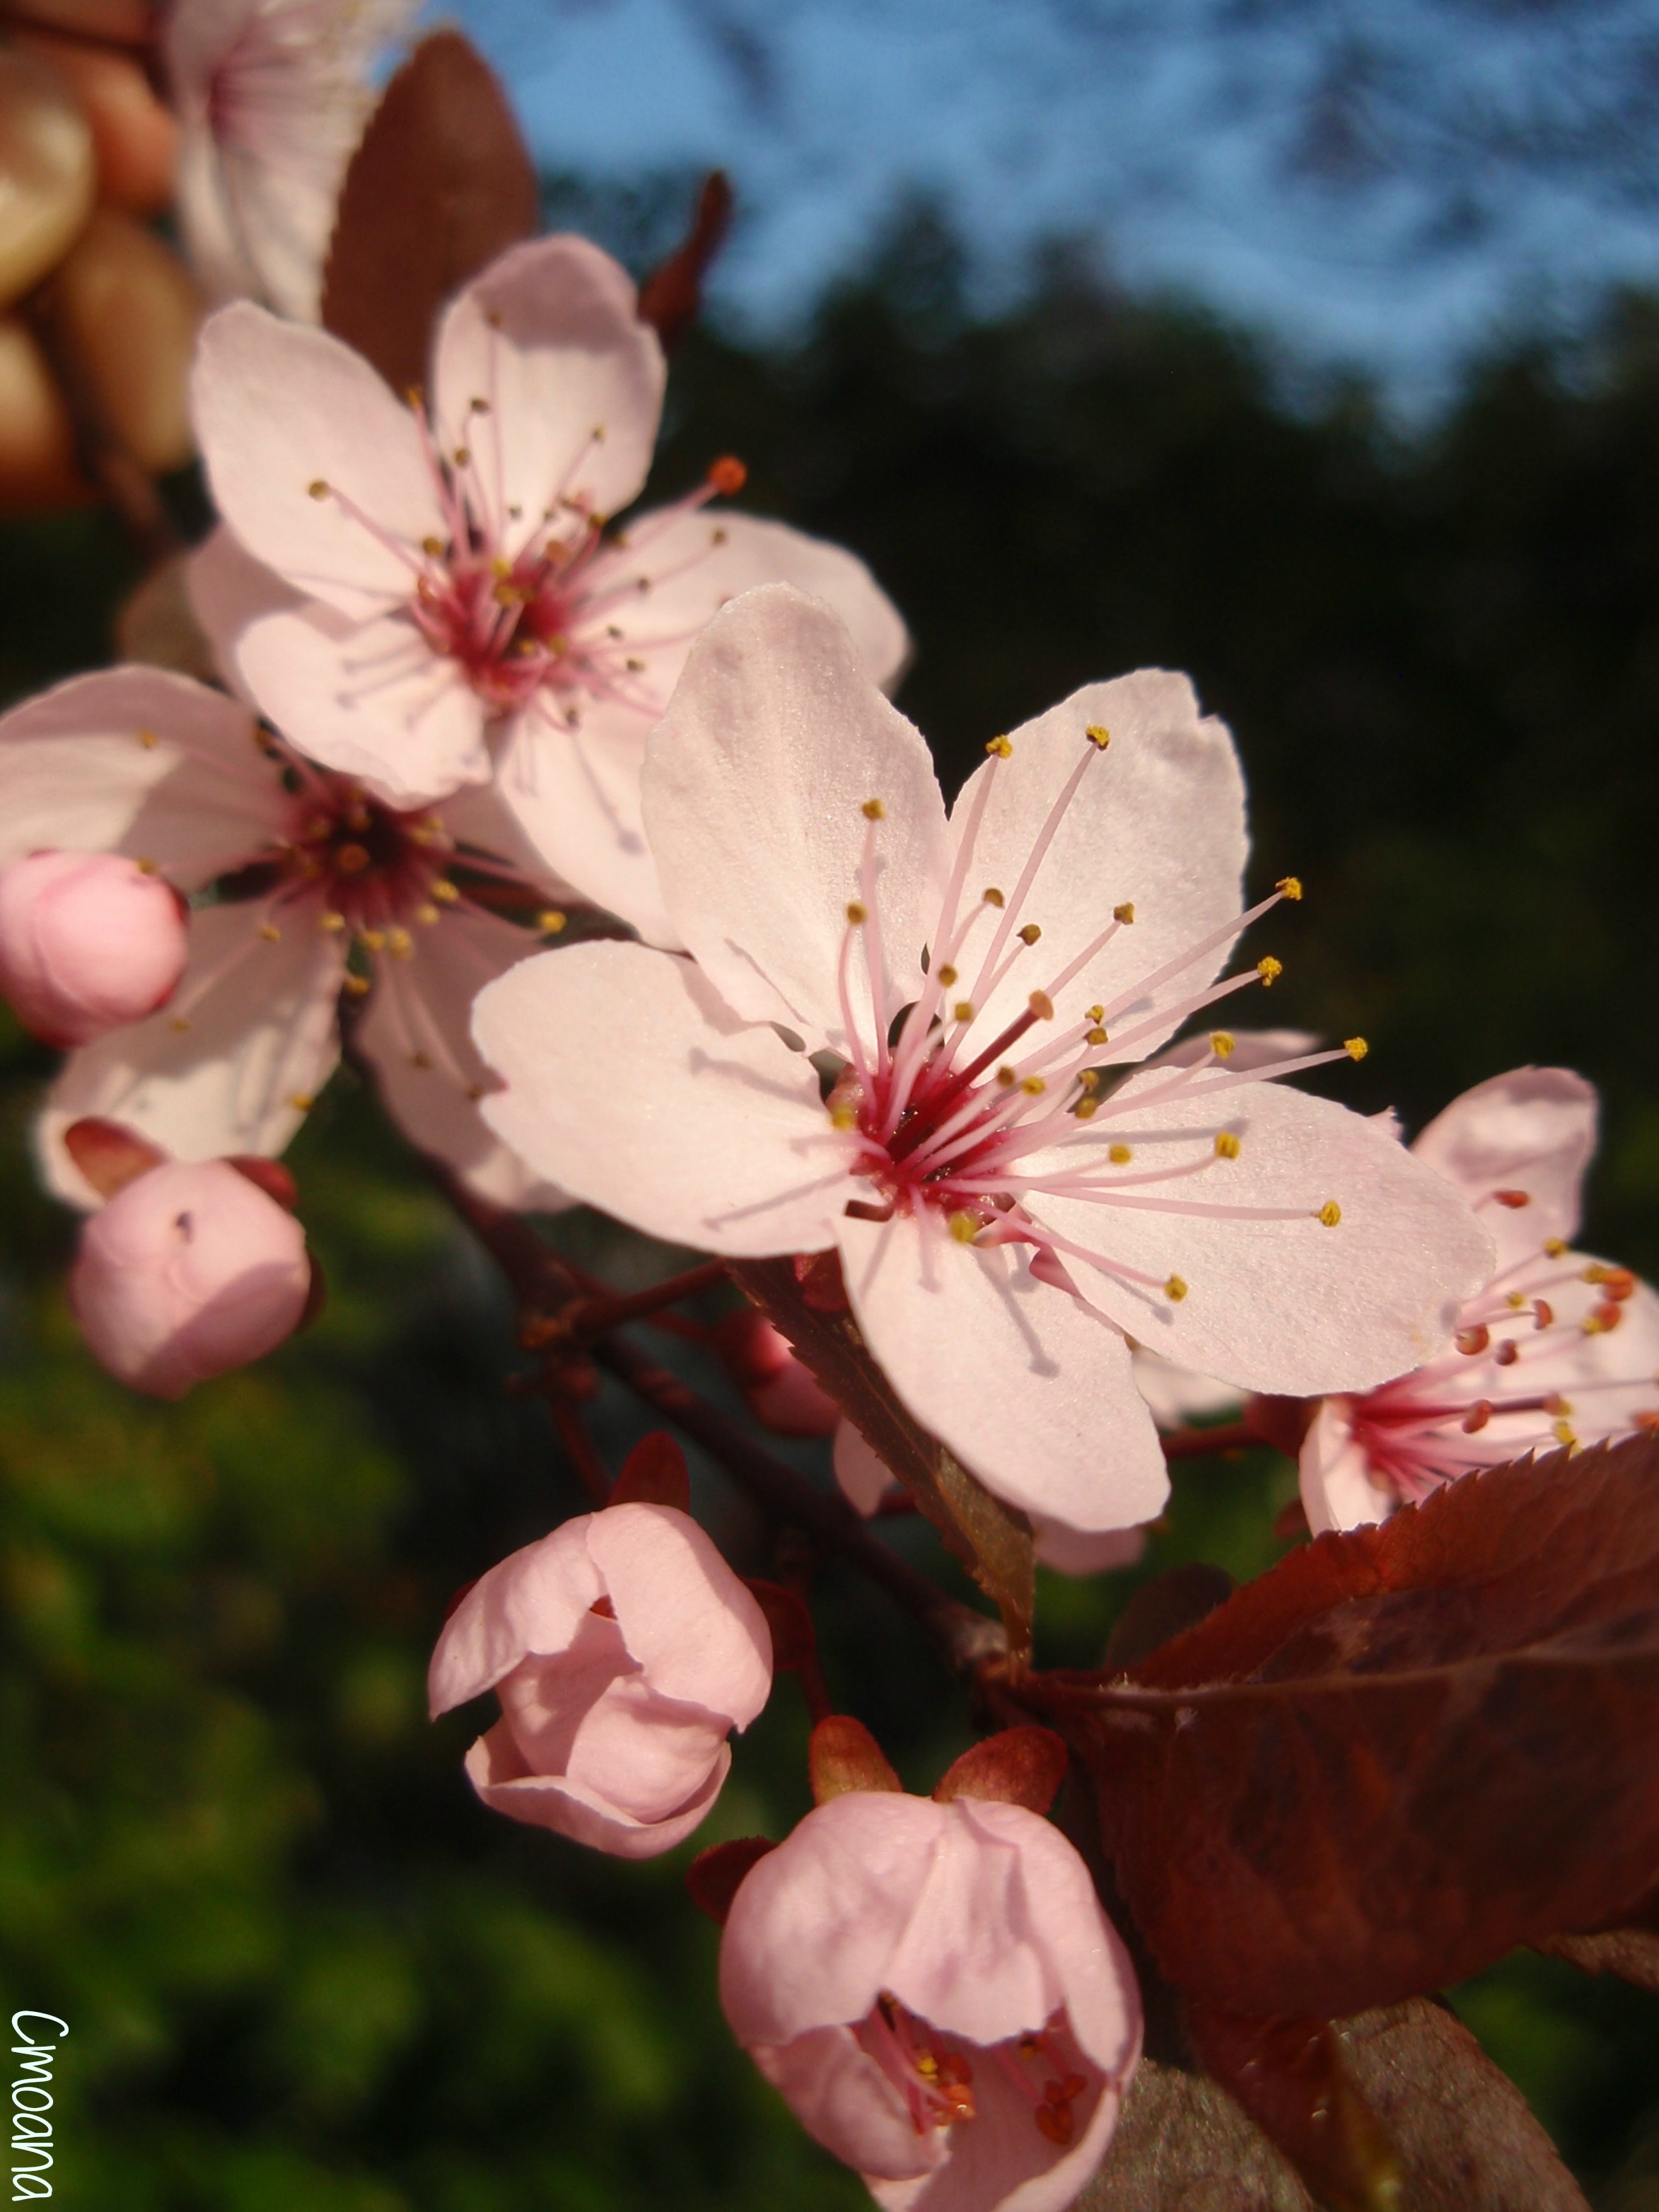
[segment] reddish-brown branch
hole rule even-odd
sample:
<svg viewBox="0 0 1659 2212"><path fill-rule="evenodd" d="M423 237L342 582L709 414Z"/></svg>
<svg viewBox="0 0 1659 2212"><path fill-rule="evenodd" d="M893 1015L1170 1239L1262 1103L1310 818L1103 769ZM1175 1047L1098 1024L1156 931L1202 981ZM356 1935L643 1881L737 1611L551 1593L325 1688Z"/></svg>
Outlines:
<svg viewBox="0 0 1659 2212"><path fill-rule="evenodd" d="M1241 1420L1207 1427L1188 1426L1168 1432L1159 1439L1167 1461L1176 1461L1235 1452L1244 1449L1259 1448L1263 1441L1246 1421Z"/></svg>

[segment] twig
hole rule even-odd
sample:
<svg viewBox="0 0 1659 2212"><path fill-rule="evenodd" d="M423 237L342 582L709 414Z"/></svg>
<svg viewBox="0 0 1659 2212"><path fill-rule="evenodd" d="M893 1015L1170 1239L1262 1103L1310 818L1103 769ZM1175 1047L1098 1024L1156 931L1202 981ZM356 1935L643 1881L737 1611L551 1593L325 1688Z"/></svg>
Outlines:
<svg viewBox="0 0 1659 2212"><path fill-rule="evenodd" d="M1263 1440L1246 1420L1240 1420L1206 1427L1187 1426L1165 1433L1160 1440L1166 1460L1175 1461L1233 1452L1245 1449L1260 1448Z"/></svg>

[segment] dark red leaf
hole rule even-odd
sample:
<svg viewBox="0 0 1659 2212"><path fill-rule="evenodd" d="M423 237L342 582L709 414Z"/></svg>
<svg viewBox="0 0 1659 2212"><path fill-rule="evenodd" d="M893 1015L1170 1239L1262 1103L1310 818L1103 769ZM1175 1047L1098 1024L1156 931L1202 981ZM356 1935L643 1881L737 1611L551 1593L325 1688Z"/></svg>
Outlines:
<svg viewBox="0 0 1659 2212"><path fill-rule="evenodd" d="M425 380L432 328L440 308L459 288L507 247L535 234L540 219L537 175L504 92L486 64L459 31L440 30L425 38L390 82L345 176L325 279L321 316L325 327L362 352L398 392Z"/></svg>
<svg viewBox="0 0 1659 2212"><path fill-rule="evenodd" d="M964 1797L1015 1803L1040 1814L1047 1813L1063 1780L1069 1758L1064 1741L1051 1730L1039 1726L1021 1726L1002 1731L976 1743L953 1763L932 1793L938 1802L948 1802Z"/></svg>
<svg viewBox="0 0 1659 2212"><path fill-rule="evenodd" d="M677 250L644 280L639 296L640 317L657 328L665 349L672 349L694 324L701 307L702 283L726 235L732 211L732 194L724 171L713 170L703 181L688 234Z"/></svg>
<svg viewBox="0 0 1659 2212"><path fill-rule="evenodd" d="M793 1672L817 1658L816 1632L810 1609L801 1597L783 1585L757 1578L745 1578L746 1585L765 1615L772 1642L774 1668L778 1672Z"/></svg>
<svg viewBox="0 0 1659 2212"><path fill-rule="evenodd" d="M1314 2202L1286 2160L1217 2084L1201 2076L1143 2058L1130 2089L1106 2159L1091 2186L1077 2199L1072 2212L1315 2212Z"/></svg>
<svg viewBox="0 0 1659 2212"><path fill-rule="evenodd" d="M776 1847L770 1840L758 1837L730 1840L699 1852L685 1872L686 1887L693 1903L718 1925L724 1925L738 1887L753 1866Z"/></svg>
<svg viewBox="0 0 1659 2212"><path fill-rule="evenodd" d="M1103 1832L1122 1894L1167 1978L1208 2002L1249 2014L1340 2018L1463 1978L1518 1945L1613 1923L1659 1866L1659 1764L1650 1754L1659 1717L1659 1443L1647 1438L1470 1477L1380 1527L1324 1538L1291 1556L1116 1683L1049 1677L1042 1705L1097 1774Z"/></svg>
<svg viewBox="0 0 1659 2212"><path fill-rule="evenodd" d="M684 1452L676 1440L665 1431L654 1431L646 1437L630 1450L614 1484L609 1504L649 1504L672 1507L686 1513L690 1510L690 1479Z"/></svg>
<svg viewBox="0 0 1659 2212"><path fill-rule="evenodd" d="M1659 1995L1659 1889L1654 1889L1619 1917L1620 1924L1588 1932L1565 1934L1551 1937L1537 1947L1547 1955L1558 1956L1593 1974L1612 1973Z"/></svg>
<svg viewBox="0 0 1659 2212"><path fill-rule="evenodd" d="M168 1154L118 1123L100 1117L83 1117L69 1125L64 1132L64 1143L78 1170L102 1199L112 1197L134 1178L167 1161Z"/></svg>
<svg viewBox="0 0 1659 2212"><path fill-rule="evenodd" d="M1397 2212L1402 2176L1388 2140L1348 2069L1337 2033L1329 2023L1307 2020L1255 2021L1218 2008L1192 2006L1188 2017L1196 2047L1207 2069L1287 2156L1328 2212Z"/></svg>
<svg viewBox="0 0 1659 2212"><path fill-rule="evenodd" d="M1134 1668L1165 1644L1205 1619L1230 1596L1235 1586L1231 1577L1220 1568L1201 1563L1190 1563L1170 1570L1150 1580L1133 1593L1113 1631L1105 1651L1104 1666L1112 1671Z"/></svg>
<svg viewBox="0 0 1659 2212"><path fill-rule="evenodd" d="M900 1780L865 1724L849 1715L830 1715L817 1723L810 1738L808 1759L814 1802L820 1805L838 1796L855 1791L902 1791Z"/></svg>

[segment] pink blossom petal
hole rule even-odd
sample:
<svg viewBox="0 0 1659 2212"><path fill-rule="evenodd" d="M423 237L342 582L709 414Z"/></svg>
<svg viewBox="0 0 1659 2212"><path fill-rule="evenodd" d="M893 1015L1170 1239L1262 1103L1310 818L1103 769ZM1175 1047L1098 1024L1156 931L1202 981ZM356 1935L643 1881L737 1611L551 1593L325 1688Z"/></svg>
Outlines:
<svg viewBox="0 0 1659 2212"><path fill-rule="evenodd" d="M1103 2159L1121 2109L1121 2090L1112 2081L1090 2085L1086 2125L1064 2151L1044 2138L1031 2123L1031 2107L988 2058L975 2072L981 2116L970 2130L953 2130L951 2156L935 2174L923 2179L890 2180L866 2172L865 2181L881 2212L1061 2212L1073 2203Z"/></svg>
<svg viewBox="0 0 1659 2212"><path fill-rule="evenodd" d="M1143 1123L1128 1109L1139 1091L1156 1092L1169 1078L1142 1072L1113 1095L1109 1126L1027 1164L1027 1172L1046 1180L1056 1161L1108 1176L1106 1139L1128 1145L1137 1161L1202 1159L1216 1130L1236 1133L1241 1151L1167 1187L1172 1210L1163 1210L1158 1183L1133 1185L1129 1206L1034 1191L1028 1206L1038 1222L1159 1284L1178 1276L1188 1292L1179 1302L1071 1258L1067 1267L1080 1292L1145 1346L1179 1364L1252 1389L1304 1395L1370 1386L1419 1364L1446 1342L1460 1302L1488 1278L1492 1242L1455 1192L1372 1124L1334 1103L1266 1082L1206 1093L1201 1077L1186 1095L1147 1108ZM1290 1218L1237 1218L1197 1210L1208 1205L1285 1210ZM1320 1208L1335 1201L1341 1213L1334 1227L1319 1219Z"/></svg>
<svg viewBox="0 0 1659 2212"><path fill-rule="evenodd" d="M474 1743L465 1759L466 1771L483 1803L507 1816L544 1827L609 1855L635 1860L655 1856L672 1849L695 1831L713 1807L731 1765L730 1747L722 1744L707 1782L693 1800L668 1819L641 1822L573 1780L526 1776L506 1722L502 1720Z"/></svg>
<svg viewBox="0 0 1659 2212"><path fill-rule="evenodd" d="M884 803L880 859L880 918L895 1006L915 994L918 957L938 912L946 853L944 809L925 741L872 684L843 624L830 610L786 585L771 585L735 599L703 631L646 757L644 817L671 917L717 990L750 1019L781 1019L816 1043L844 1036L836 988L848 901L857 896L869 800ZM869 998L860 965L855 988L867 1024Z"/></svg>
<svg viewBox="0 0 1659 2212"><path fill-rule="evenodd" d="M1582 1182L1596 1142L1597 1095L1585 1079L1565 1069L1524 1067L1491 1079L1461 1095L1423 1130L1411 1148L1416 1158L1457 1186L1496 1238L1499 1270L1536 1251L1550 1238L1570 1242L1580 1224ZM1490 1201L1497 1188L1525 1194L1528 1203L1518 1209Z"/></svg>
<svg viewBox="0 0 1659 2212"><path fill-rule="evenodd" d="M195 422L216 504L248 551L296 587L356 617L372 616L405 597L413 586L413 566L381 533L417 548L425 537L448 535L416 419L359 355L321 331L281 321L260 307L240 301L210 318L201 333L191 385ZM347 512L343 497L377 527Z"/></svg>
<svg viewBox="0 0 1659 2212"><path fill-rule="evenodd" d="M641 806L641 779L649 724L621 708L588 704L576 729L560 725L534 702L513 719L499 765L495 787L544 867L561 874L586 899L629 922L649 943L672 951L680 941L664 905L656 866L647 842Z"/></svg>
<svg viewBox="0 0 1659 2212"><path fill-rule="evenodd" d="M838 1487L860 1514L867 1518L874 1515L889 1492L901 1489L884 1464L853 1423L843 1418L836 1429L832 1450L833 1470Z"/></svg>
<svg viewBox="0 0 1659 2212"><path fill-rule="evenodd" d="M472 1031L481 1055L507 1086L482 1103L485 1122L536 1171L576 1196L669 1241L736 1255L826 1249L842 1206L857 1189L819 1100L817 1073L765 1026L741 1026L690 963L629 944L591 943L531 958L489 987L477 1002Z"/></svg>
<svg viewBox="0 0 1659 2212"><path fill-rule="evenodd" d="M903 2099L874 2060L863 2051L848 2027L838 2026L810 2031L780 2046L757 2045L750 2053L763 2076L783 2095L812 2140L866 2177L903 2177L931 2175L950 2154L938 2130L918 2134Z"/></svg>
<svg viewBox="0 0 1659 2212"><path fill-rule="evenodd" d="M1374 1478L1365 1450L1352 1434L1348 1399L1329 1396L1322 1401L1301 1447L1298 1467L1301 1498L1310 1527L1315 1536L1332 1529L1346 1529L1386 1521L1400 1502L1399 1492Z"/></svg>
<svg viewBox="0 0 1659 2212"><path fill-rule="evenodd" d="M643 1821L665 1821L702 1796L712 1772L727 1758L725 1722L720 1717L663 1697L637 1675L613 1680L579 1720L567 1758L557 1767L562 1779L622 1813Z"/></svg>
<svg viewBox="0 0 1659 2212"><path fill-rule="evenodd" d="M185 587L191 611L208 640L216 668L225 684L250 706L256 704L237 667L236 649L241 635L255 621L272 614L292 611L303 603L302 597L274 572L255 559L222 522L185 558Z"/></svg>
<svg viewBox="0 0 1659 2212"><path fill-rule="evenodd" d="M260 933L272 909L263 902L204 908L191 919L190 963L170 1004L156 1014L71 1055L51 1092L33 1136L47 1187L70 1202L84 1206L97 1202L62 1145L62 1132L72 1121L93 1115L122 1122L185 1163L239 1154L275 1155L286 1146L338 1057L337 1002L344 960L338 938L319 931L309 913L297 918L271 943Z"/></svg>
<svg viewBox="0 0 1659 2212"><path fill-rule="evenodd" d="M888 1964L884 1984L906 2008L938 2028L986 2046L1042 2027L1065 2001L1056 1953L1032 1940L1024 1828L1014 1837L951 1807L939 1828L923 1881ZM1066 1940L1087 1947L1096 1941L1098 1904ZM1026 1812L1024 1821L1046 1828L1036 1815Z"/></svg>
<svg viewBox="0 0 1659 2212"><path fill-rule="evenodd" d="M611 1508L587 1521L587 1548L605 1582L622 1636L653 1692L719 1716L741 1729L747 1726L768 1700L772 1681L772 1641L759 1606L696 1521L672 1508L629 1503Z"/></svg>
<svg viewBox="0 0 1659 2212"><path fill-rule="evenodd" d="M285 823L292 805L255 747L253 722L246 709L189 678L132 665L74 678L0 717L0 867L40 849L115 851L155 866L175 887L187 892L244 860L251 850Z"/></svg>
<svg viewBox="0 0 1659 2212"><path fill-rule="evenodd" d="M1105 728L1111 743L1089 763L1020 908L1020 922L1041 927L1042 942L978 1007L987 1036L1024 1010L1030 991L1061 972L1110 925L1118 905L1132 904L1134 915L1067 984L1068 1003L1112 1002L1164 963L1224 926L1238 913L1246 845L1242 774L1230 734L1219 720L1200 718L1190 683L1182 676L1146 671L1108 683L1091 684L1012 733L1012 757L988 760L965 784L951 814L959 836L981 782L993 786L974 844L972 895L988 884L1011 896L1063 787L1088 755L1087 727ZM1182 1019L1182 1004L1215 977L1227 957L1225 942L1123 1013L1124 1029L1170 1009L1165 1036ZM1160 1042L1155 1035L1133 1049L1137 1058Z"/></svg>
<svg viewBox="0 0 1659 2212"><path fill-rule="evenodd" d="M836 1226L852 1305L873 1354L913 1415L1000 1497L1085 1531L1125 1528L1152 1518L1168 1495L1167 1473L1152 1419L1133 1382L1128 1352L1121 1334L1076 1299L1032 1278L1024 1255L1013 1246L982 1250L957 1243L937 1221L900 1216L884 1225L844 1218Z"/></svg>
<svg viewBox="0 0 1659 2212"><path fill-rule="evenodd" d="M546 521L574 508L607 517L629 503L644 483L655 441L666 370L655 331L639 319L635 287L617 262L580 237L553 235L509 249L462 291L442 319L435 344L434 377L440 440L447 453L465 448L472 457L467 483L477 487L478 520L489 523L510 558L544 531Z"/></svg>
<svg viewBox="0 0 1659 2212"><path fill-rule="evenodd" d="M408 960L380 960L374 990L355 1031L356 1046L375 1066L380 1102L412 1143L445 1162L481 1195L523 1211L557 1211L572 1203L562 1189L532 1171L488 1128L479 1111L480 1100L495 1082L471 1041L472 1004L480 989L529 955L538 941L526 929L489 914L451 908L436 924L418 931ZM446 823L453 827L453 809L446 809Z"/></svg>
<svg viewBox="0 0 1659 2212"><path fill-rule="evenodd" d="M486 781L490 775L483 707L454 662L432 653L415 625L401 613L359 623L315 604L259 617L241 632L235 652L240 677L268 717L312 758L358 779L396 807L412 807L444 797L459 786Z"/></svg>
<svg viewBox="0 0 1659 2212"><path fill-rule="evenodd" d="M1239 1409L1242 1394L1237 1387L1170 1364L1168 1360L1143 1349L1133 1354L1135 1382L1160 1429L1170 1430Z"/></svg>
<svg viewBox="0 0 1659 2212"><path fill-rule="evenodd" d="M1029 1510L1037 1562L1067 1577L1085 1577L1138 1564L1146 1547L1146 1529L1140 1527L1101 1532L1077 1530L1059 1519Z"/></svg>
<svg viewBox="0 0 1659 2212"><path fill-rule="evenodd" d="M88 1044L110 1030L144 1018L170 998L188 959L187 921L177 894L159 877L115 854L40 851L0 872L0 989L31 1033L59 1048Z"/></svg>
<svg viewBox="0 0 1659 2212"><path fill-rule="evenodd" d="M474 1583L446 1622L428 1670L429 1711L434 1717L484 1692L512 1672L528 1655L562 1652L570 1644L592 1604L605 1594L604 1577L588 1553L587 1532L592 1515L565 1522L544 1538L511 1554Z"/></svg>
<svg viewBox="0 0 1659 2212"><path fill-rule="evenodd" d="M650 1694L613 1619L590 1607L579 1617L568 1641L558 1651L545 1656L526 1656L495 1685L501 1705L528 1773L565 1774L579 1729L594 1705L620 1682L630 1680ZM681 1799L690 1794L690 1784L679 1793ZM532 1626L532 1636L545 1632Z"/></svg>

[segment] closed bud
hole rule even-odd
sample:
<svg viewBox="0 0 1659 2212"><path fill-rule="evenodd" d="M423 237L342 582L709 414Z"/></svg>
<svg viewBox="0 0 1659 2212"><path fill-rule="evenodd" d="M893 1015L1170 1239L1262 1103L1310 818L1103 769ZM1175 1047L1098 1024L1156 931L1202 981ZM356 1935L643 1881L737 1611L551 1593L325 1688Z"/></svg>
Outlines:
<svg viewBox="0 0 1659 2212"><path fill-rule="evenodd" d="M137 1176L87 1221L68 1285L70 1302L91 1352L116 1378L153 1396L179 1399L197 1382L258 1359L283 1342L305 1317L313 1283L302 1229L293 1216L228 1161L165 1164Z"/></svg>
<svg viewBox="0 0 1659 2212"><path fill-rule="evenodd" d="M45 1042L65 1048L85 1045L113 1029L143 1019L171 997L187 957L187 925L180 902L170 885L120 854L40 851L0 873L0 988L27 1030Z"/></svg>

